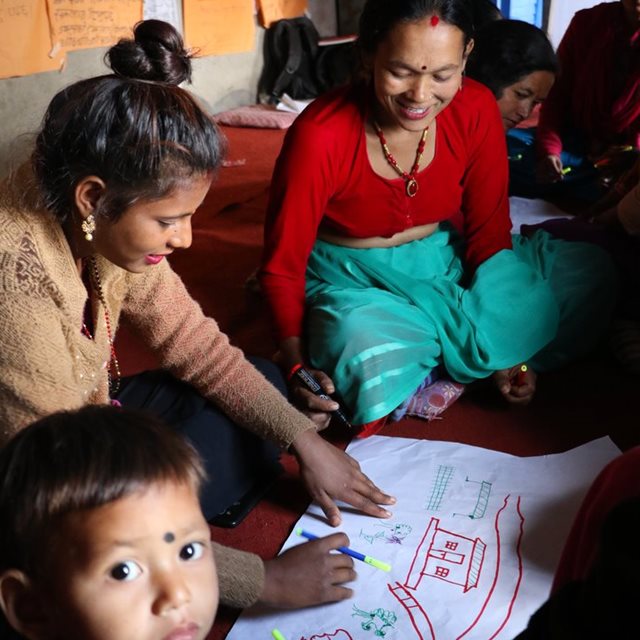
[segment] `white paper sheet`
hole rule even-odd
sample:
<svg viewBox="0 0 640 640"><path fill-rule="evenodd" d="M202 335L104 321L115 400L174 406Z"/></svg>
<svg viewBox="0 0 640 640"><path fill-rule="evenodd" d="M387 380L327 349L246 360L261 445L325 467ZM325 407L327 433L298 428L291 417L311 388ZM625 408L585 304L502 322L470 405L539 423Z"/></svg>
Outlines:
<svg viewBox="0 0 640 640"><path fill-rule="evenodd" d="M292 98L284 92L276 106L276 109L287 112L299 114L314 100L312 99L300 100L296 100Z"/></svg>
<svg viewBox="0 0 640 640"><path fill-rule="evenodd" d="M228 640L270 640L272 629L277 628L287 640L393 640L510 640L526 627L530 615L546 600L563 544L583 496L598 472L621 451L606 437L561 454L525 458L454 443L374 436L351 444L347 450L378 485L399 498L392 519L385 521L344 510L342 530L349 535L351 548L392 565L389 574L356 560L357 578L354 598L340 603L298 611L268 611L258 607L245 611L228 636ZM325 523L319 508L313 504L297 525L321 537L335 531ZM305 541L293 532L283 549Z"/></svg>
<svg viewBox="0 0 640 640"><path fill-rule="evenodd" d="M510 216L513 224L512 231L515 233L520 233L521 224L536 224L550 219L565 218L572 218L573 216L565 212L550 202L540 199L530 199L512 196L509 198L510 208Z"/></svg>

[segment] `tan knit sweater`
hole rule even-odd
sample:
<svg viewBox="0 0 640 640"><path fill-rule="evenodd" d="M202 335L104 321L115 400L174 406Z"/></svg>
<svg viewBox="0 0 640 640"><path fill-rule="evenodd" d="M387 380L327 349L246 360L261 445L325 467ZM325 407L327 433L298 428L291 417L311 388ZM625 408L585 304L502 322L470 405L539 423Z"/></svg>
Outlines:
<svg viewBox="0 0 640 640"><path fill-rule="evenodd" d="M26 424L54 411L108 402L107 364L109 348L103 309L95 309L95 340L90 340L81 331L85 304L88 296L60 225L52 215L35 207L33 198L26 197L23 179L14 178L14 182L0 185L0 445ZM157 355L162 367L190 383L240 425L285 447L314 424L291 406L271 384L229 342L214 320L206 318L166 260L142 274L128 273L98 255L97 262L106 303L114 332L120 318L125 317L140 337ZM264 577L262 561L254 555L219 547L217 553L223 602L242 607L255 602L262 588Z"/></svg>

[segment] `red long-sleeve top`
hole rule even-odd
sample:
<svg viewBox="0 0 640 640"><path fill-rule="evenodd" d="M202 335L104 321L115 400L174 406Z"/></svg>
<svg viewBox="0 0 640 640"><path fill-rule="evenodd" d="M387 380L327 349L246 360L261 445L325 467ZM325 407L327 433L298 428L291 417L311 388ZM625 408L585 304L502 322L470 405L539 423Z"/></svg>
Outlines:
<svg viewBox="0 0 640 640"><path fill-rule="evenodd" d="M604 3L576 12L558 48L560 74L541 108L536 143L539 156L560 155L563 148L561 133L568 128L576 130L585 136L588 152L595 154L603 153L610 144L640 145L640 49L638 45L638 32L631 34L621 1Z"/></svg>
<svg viewBox="0 0 640 640"><path fill-rule="evenodd" d="M272 311L279 339L301 335L305 302L305 270L319 227L331 233L354 238L388 237L414 226L461 217L466 243L466 264L472 270L499 250L511 247L507 186L508 172L505 137L495 98L484 86L466 78L463 88L437 118L434 160L418 174L419 190L414 198L406 196L404 179L385 179L373 171L368 158L365 133L368 94L354 87L338 90L317 99L298 117L288 132L274 170L265 228L265 244L260 279Z"/></svg>

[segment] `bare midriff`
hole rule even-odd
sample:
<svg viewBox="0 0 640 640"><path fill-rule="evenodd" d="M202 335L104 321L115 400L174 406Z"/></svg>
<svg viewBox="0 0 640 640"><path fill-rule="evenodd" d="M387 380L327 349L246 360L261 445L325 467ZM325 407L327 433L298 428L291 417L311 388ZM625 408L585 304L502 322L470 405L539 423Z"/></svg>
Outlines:
<svg viewBox="0 0 640 640"><path fill-rule="evenodd" d="M375 236L377 237L359 238L350 237L334 234L320 229L317 236L319 239L332 244L353 248L381 248L394 247L402 245L412 241L422 239L429 236L438 229L438 223L430 223L423 225L415 226L404 230L389 237Z"/></svg>

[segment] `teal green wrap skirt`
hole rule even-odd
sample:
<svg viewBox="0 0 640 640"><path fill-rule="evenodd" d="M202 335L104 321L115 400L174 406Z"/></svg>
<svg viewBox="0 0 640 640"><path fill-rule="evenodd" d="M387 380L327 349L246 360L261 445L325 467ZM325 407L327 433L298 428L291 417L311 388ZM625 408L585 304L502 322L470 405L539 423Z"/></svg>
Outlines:
<svg viewBox="0 0 640 640"><path fill-rule="evenodd" d="M445 225L428 237L391 248L353 249L317 240L307 266L307 337L311 365L330 374L355 424L364 424L385 416L407 399L434 368L443 365L452 379L464 383L488 377L492 373L527 361L538 372L558 367L593 348L607 326L616 296L616 276L610 257L600 248L584 243L567 243L539 230L531 239L513 235L513 250L502 250L481 264L470 279L463 270L463 242L451 227Z"/></svg>

